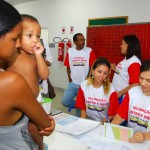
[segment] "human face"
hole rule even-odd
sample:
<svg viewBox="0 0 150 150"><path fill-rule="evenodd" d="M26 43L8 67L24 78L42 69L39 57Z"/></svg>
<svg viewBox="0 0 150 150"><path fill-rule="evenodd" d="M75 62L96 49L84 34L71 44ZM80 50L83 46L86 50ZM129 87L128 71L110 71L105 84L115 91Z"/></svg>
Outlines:
<svg viewBox="0 0 150 150"><path fill-rule="evenodd" d="M122 42L122 43L120 47L121 47L121 54L126 55L127 51L128 45L123 39Z"/></svg>
<svg viewBox="0 0 150 150"><path fill-rule="evenodd" d="M150 71L145 71L141 73L139 79L140 84L143 91L144 95L149 96L150 96Z"/></svg>
<svg viewBox="0 0 150 150"><path fill-rule="evenodd" d="M4 60L8 60L12 58L15 54L17 50L18 47L19 49L20 45L20 40L22 29L22 23L17 24L10 32L9 32L3 36L0 37L0 59Z"/></svg>
<svg viewBox="0 0 150 150"><path fill-rule="evenodd" d="M102 85L105 79L107 79L109 72L109 68L105 65L99 65L92 73L94 76L94 82L92 83Z"/></svg>
<svg viewBox="0 0 150 150"><path fill-rule="evenodd" d="M77 51L78 50L82 50L84 47L85 43L85 39L83 35L79 35L78 34L77 39L74 43L76 46Z"/></svg>
<svg viewBox="0 0 150 150"><path fill-rule="evenodd" d="M39 24L40 23L30 21L28 20L24 20L23 23L23 32L21 42L21 50L22 50L29 54L33 54L33 50L38 42L39 44L40 42L41 28Z"/></svg>

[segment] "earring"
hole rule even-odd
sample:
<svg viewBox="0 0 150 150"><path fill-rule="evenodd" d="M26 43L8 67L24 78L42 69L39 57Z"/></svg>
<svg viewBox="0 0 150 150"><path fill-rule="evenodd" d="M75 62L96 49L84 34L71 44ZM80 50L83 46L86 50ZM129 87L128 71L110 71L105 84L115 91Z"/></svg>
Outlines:
<svg viewBox="0 0 150 150"><path fill-rule="evenodd" d="M91 78L92 76L92 79L94 79L94 75L92 74Z"/></svg>

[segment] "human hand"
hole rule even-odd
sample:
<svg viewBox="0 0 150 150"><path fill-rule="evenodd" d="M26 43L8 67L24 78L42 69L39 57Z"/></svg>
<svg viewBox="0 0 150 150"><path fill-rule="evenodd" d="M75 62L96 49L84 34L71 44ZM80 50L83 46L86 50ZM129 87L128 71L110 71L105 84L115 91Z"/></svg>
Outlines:
<svg viewBox="0 0 150 150"><path fill-rule="evenodd" d="M116 69L116 64L114 63L109 64L111 65L111 69L115 71Z"/></svg>
<svg viewBox="0 0 150 150"><path fill-rule="evenodd" d="M144 133L140 132L138 132L134 134L133 137L132 137L127 140L131 143L141 143L145 141L145 138Z"/></svg>
<svg viewBox="0 0 150 150"><path fill-rule="evenodd" d="M33 47L33 51L35 55L41 55L43 53L44 49L43 45L40 43L35 43L37 44Z"/></svg>
<svg viewBox="0 0 150 150"><path fill-rule="evenodd" d="M55 122L52 116L49 115L48 117L50 121L51 125L51 126L46 128L43 130L39 131L39 134L45 136L50 136L48 135L52 134L53 130L54 132L55 126Z"/></svg>

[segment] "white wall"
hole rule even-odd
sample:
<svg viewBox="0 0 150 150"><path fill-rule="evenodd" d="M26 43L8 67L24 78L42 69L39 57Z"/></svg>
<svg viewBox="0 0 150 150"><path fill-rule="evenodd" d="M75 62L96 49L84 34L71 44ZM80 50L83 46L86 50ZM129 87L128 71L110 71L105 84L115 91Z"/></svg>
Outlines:
<svg viewBox="0 0 150 150"><path fill-rule="evenodd" d="M94 0L37 0L39 1L35 1L17 5L15 6L21 14L22 13L26 13L35 16L39 21L43 29L44 28L48 28L49 30L49 43L53 43L53 38L58 36L62 38L63 38L67 37L72 39L73 35L69 33L69 28L70 26L74 26L74 33L80 32L84 34L86 38L86 28L88 25L88 19L93 18L113 17L116 16L129 16L129 23L142 22L149 22L150 20L150 0ZM56 47L51 49L53 55L55 60L54 64L51 67L51 72L50 77L52 84L56 87L63 88L65 89L68 83L68 80L66 72L66 68L64 67L62 62L58 62L57 59L57 44ZM66 26L66 34L61 34L61 28L62 26Z"/></svg>

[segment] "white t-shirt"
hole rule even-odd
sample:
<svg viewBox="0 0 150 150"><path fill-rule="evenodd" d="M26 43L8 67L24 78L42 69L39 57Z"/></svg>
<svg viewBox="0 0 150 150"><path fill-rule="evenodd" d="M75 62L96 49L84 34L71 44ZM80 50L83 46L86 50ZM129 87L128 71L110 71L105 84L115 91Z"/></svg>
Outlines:
<svg viewBox="0 0 150 150"><path fill-rule="evenodd" d="M132 128L133 128L134 132L139 132L137 131L146 132L150 132L150 96L146 96L144 95L142 90L140 86L135 86L129 90L127 95L126 95L124 100L121 106L118 111L118 114L123 117L121 118L128 119L128 126ZM126 118L127 117L129 118Z"/></svg>
<svg viewBox="0 0 150 150"><path fill-rule="evenodd" d="M120 91L128 86L129 86L129 74L128 70L130 66L134 63L136 63L140 64L139 67L140 69L141 62L136 56L132 56L132 57L128 59L124 58L125 59L121 61L116 67L116 72L115 70L116 74L115 72L114 75L112 83L114 87L117 90L115 91ZM140 77L139 76L139 74L135 74L136 78Z"/></svg>
<svg viewBox="0 0 150 150"><path fill-rule="evenodd" d="M71 76L72 82L78 85L79 85L84 81L88 74L90 66L89 68L89 65L90 53L92 50L92 49L88 47L85 47L81 50L76 50L76 48L69 48L68 52L69 56L69 63L71 72Z"/></svg>
<svg viewBox="0 0 150 150"><path fill-rule="evenodd" d="M81 89L79 89L79 91L76 102L76 107L81 108L79 109L84 109L84 104L86 107L86 112L87 116L97 121L101 121L108 116L108 109L110 108L113 113L115 114L118 107L119 106L118 101L117 95L114 95L115 91L112 85L110 86L110 90L108 94L107 95L104 93L103 84L102 86L98 88L94 88L93 85L87 85L87 80L84 80L81 85ZM83 92L84 98L82 95Z"/></svg>

